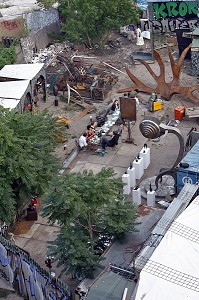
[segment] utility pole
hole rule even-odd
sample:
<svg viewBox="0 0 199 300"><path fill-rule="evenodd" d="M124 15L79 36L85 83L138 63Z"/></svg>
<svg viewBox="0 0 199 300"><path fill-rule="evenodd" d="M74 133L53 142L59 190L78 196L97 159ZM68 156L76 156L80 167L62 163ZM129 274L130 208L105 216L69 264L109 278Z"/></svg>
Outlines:
<svg viewBox="0 0 199 300"><path fill-rule="evenodd" d="M151 48L152 56L152 60L154 60L154 41L153 26L154 13L153 10L153 2L148 2L148 14L149 22L150 34Z"/></svg>

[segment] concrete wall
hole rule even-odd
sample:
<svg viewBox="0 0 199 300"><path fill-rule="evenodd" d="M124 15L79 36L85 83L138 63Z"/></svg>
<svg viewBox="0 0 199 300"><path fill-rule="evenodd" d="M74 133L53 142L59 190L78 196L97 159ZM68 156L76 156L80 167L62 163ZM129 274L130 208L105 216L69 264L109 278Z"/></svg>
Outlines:
<svg viewBox="0 0 199 300"><path fill-rule="evenodd" d="M32 13L24 14L24 18L26 21L27 29L31 31L32 32L37 32L41 29L52 24L59 23L59 15L57 10L55 9L49 9L51 10L37 11L36 11Z"/></svg>
<svg viewBox="0 0 199 300"><path fill-rule="evenodd" d="M3 37L20 37L23 35L24 29L24 25L22 16L15 18L8 17L0 18L0 39Z"/></svg>
<svg viewBox="0 0 199 300"><path fill-rule="evenodd" d="M25 61L23 53L21 46L22 45L18 45L16 48L16 62L14 63L19 64L25 63Z"/></svg>
<svg viewBox="0 0 199 300"><path fill-rule="evenodd" d="M28 37L24 38L21 38L21 45L24 57L26 63L28 63L32 61L34 52L39 52L40 49L42 49L46 48L47 44L49 44L52 40L49 36L48 34L51 32L58 32L59 30L59 25L58 23L54 23L49 25L44 28L41 29L35 33L30 33Z"/></svg>

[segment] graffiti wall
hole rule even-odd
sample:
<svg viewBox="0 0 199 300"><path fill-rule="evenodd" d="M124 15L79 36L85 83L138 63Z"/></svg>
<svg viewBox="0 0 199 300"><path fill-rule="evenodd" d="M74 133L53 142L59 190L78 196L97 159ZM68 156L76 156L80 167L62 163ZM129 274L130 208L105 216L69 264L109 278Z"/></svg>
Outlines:
<svg viewBox="0 0 199 300"><path fill-rule="evenodd" d="M0 18L0 39L3 37L21 37L23 33L24 29L23 17L18 17L13 19Z"/></svg>
<svg viewBox="0 0 199 300"><path fill-rule="evenodd" d="M192 19L197 18L198 10L198 5L199 7L198 1L184 2L176 2L171 1L167 2L161 2L153 3L154 18L157 20L161 19L162 18L177 18Z"/></svg>
<svg viewBox="0 0 199 300"><path fill-rule="evenodd" d="M0 277L4 280L20 294L24 299L41 300L71 300L70 292L68 287L63 283L59 280L55 280L50 277L48 272L44 270L33 260L29 257L27 253L22 250L4 238L0 234Z"/></svg>
<svg viewBox="0 0 199 300"><path fill-rule="evenodd" d="M192 75L194 76L198 76L199 74L199 51L198 51L199 49L197 48L192 48L191 55L191 62L192 66L191 71L192 69Z"/></svg>
<svg viewBox="0 0 199 300"><path fill-rule="evenodd" d="M39 49L44 49L52 40L49 35L50 32L57 32L59 31L59 27L57 23L56 23L48 25L44 28L40 29L38 32L34 33L30 33L28 37L20 39L22 49L25 62L27 63L31 63L35 52L39 52Z"/></svg>
<svg viewBox="0 0 199 300"><path fill-rule="evenodd" d="M174 29L190 29L190 32L197 24L197 19L191 20L186 20L180 19L176 18L178 19L170 19L154 20L142 19L140 20L141 28L142 31L147 31L151 29L151 26L153 26L153 31L154 33L173 32L176 30Z"/></svg>
<svg viewBox="0 0 199 300"><path fill-rule="evenodd" d="M148 30L153 26L153 32L156 33L174 32L176 28L177 29L189 29L190 31L197 26L198 21L199 7L199 1L161 1L155 0L157 1L147 1L153 3L149 4L152 6L153 16L150 20L141 20L141 30Z"/></svg>
<svg viewBox="0 0 199 300"><path fill-rule="evenodd" d="M57 10L55 9L49 9L51 10L38 11L31 13L25 14L24 17L26 20L27 28L32 32L36 32L42 28L43 28L51 24L55 24L55 23L59 24L59 15Z"/></svg>

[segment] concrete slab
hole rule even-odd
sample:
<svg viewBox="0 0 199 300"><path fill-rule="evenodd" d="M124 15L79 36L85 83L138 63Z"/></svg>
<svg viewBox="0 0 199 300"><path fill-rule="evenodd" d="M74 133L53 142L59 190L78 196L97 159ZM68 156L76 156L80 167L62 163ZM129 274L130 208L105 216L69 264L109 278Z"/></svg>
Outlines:
<svg viewBox="0 0 199 300"><path fill-rule="evenodd" d="M44 241L54 241L56 239L57 235L60 230L60 228L55 226L52 226L40 225L36 232L34 233L33 237L35 240Z"/></svg>
<svg viewBox="0 0 199 300"><path fill-rule="evenodd" d="M113 168L116 173L116 177L115 175L116 178L121 178L124 173L126 172L127 168L125 167L121 167L111 166L109 166Z"/></svg>
<svg viewBox="0 0 199 300"><path fill-rule="evenodd" d="M97 164L91 163L87 162L89 163L84 164L84 167L83 165L82 171L84 170L88 170L89 172L89 170L93 171L94 174L97 174L103 167L107 167L107 165L103 164Z"/></svg>
<svg viewBox="0 0 199 300"><path fill-rule="evenodd" d="M20 234L20 237L29 238L30 239L38 229L40 225L41 224L34 223L28 231L28 232L24 234Z"/></svg>
<svg viewBox="0 0 199 300"><path fill-rule="evenodd" d="M37 224L39 224L48 225L48 221L47 218L43 217L40 215L38 215L38 220L34 222Z"/></svg>
<svg viewBox="0 0 199 300"><path fill-rule="evenodd" d="M19 247L24 249L25 245L28 243L29 239L30 238L26 238L19 236L15 236L15 244Z"/></svg>
<svg viewBox="0 0 199 300"><path fill-rule="evenodd" d="M47 245L46 241L41 241L35 240L31 238L28 242L23 249L29 252L30 256L35 258L33 259L42 267L46 269L45 262L45 261L47 254Z"/></svg>
<svg viewBox="0 0 199 300"><path fill-rule="evenodd" d="M128 157L132 158L132 160L136 157L139 151L141 150L142 146L139 147L141 148L139 148L133 144L123 143L120 149L119 151L118 149L117 155L121 155L130 156Z"/></svg>
<svg viewBox="0 0 199 300"><path fill-rule="evenodd" d="M69 171L73 173L83 172L85 166L85 162L83 163L78 163Z"/></svg>
<svg viewBox="0 0 199 300"><path fill-rule="evenodd" d="M100 154L90 155L88 158L87 162L94 163L94 164L98 164L109 165L111 160L116 156L112 153L108 153L103 156L98 155Z"/></svg>
<svg viewBox="0 0 199 300"><path fill-rule="evenodd" d="M109 165L114 166L125 168L126 168L126 171L128 166L129 168L130 163L132 160L130 156L122 155L117 155L117 157L115 156L113 156L109 163Z"/></svg>

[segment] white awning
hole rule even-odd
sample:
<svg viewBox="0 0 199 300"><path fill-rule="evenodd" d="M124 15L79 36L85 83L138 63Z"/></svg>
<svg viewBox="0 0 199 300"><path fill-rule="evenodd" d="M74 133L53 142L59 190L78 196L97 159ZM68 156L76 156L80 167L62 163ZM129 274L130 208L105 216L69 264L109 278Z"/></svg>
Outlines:
<svg viewBox="0 0 199 300"><path fill-rule="evenodd" d="M5 65L0 71L0 77L3 77L15 79L24 79L31 80L43 69L44 65L44 63L37 63L33 64L23 64Z"/></svg>
<svg viewBox="0 0 199 300"><path fill-rule="evenodd" d="M29 85L29 80L21 80L17 81L10 81L0 82L0 98L13 99L18 99L20 100L23 96L23 95L29 91L31 92L31 88Z"/></svg>
<svg viewBox="0 0 199 300"><path fill-rule="evenodd" d="M146 300L174 300L178 299L183 300L195 300L199 298L199 195L173 223L141 272L135 300L139 300L143 299Z"/></svg>
<svg viewBox="0 0 199 300"><path fill-rule="evenodd" d="M5 108L13 109L16 108L20 101L21 100L10 99L0 98L0 105L4 107Z"/></svg>

